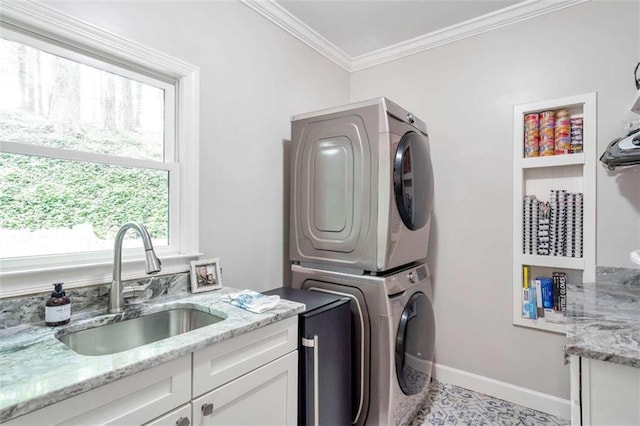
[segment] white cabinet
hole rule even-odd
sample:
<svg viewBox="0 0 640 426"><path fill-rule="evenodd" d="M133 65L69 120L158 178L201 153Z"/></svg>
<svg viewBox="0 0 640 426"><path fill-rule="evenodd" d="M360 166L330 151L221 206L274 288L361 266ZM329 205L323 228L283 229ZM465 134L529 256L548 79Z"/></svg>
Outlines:
<svg viewBox="0 0 640 426"><path fill-rule="evenodd" d="M297 315L213 345L195 352L16 418L5 423L9 425L122 425L187 426L194 424L229 424L294 425L297 421L297 375L298 361L297 342L298 334ZM205 404L213 404L210 412L201 407Z"/></svg>
<svg viewBox="0 0 640 426"><path fill-rule="evenodd" d="M188 355L124 378L93 390L76 396L9 421L7 425L32 425L36 424L59 425L141 425L167 412L167 410L189 402L191 398L191 356Z"/></svg>
<svg viewBox="0 0 640 426"><path fill-rule="evenodd" d="M298 334L297 317L292 317L193 353L193 424L198 425L222 424L227 425L292 425L297 423L297 344Z"/></svg>
<svg viewBox="0 0 640 426"><path fill-rule="evenodd" d="M565 273L569 283L589 281L595 280L596 196L596 161L597 155L596 132L596 93L582 95L516 106L514 108L513 165L514 169L513 210L513 324L557 332L564 333L565 327L562 315L547 311L547 316L533 319L523 317L523 296L522 291L524 278L523 267L528 265L531 278L540 277L551 277L553 272ZM582 227L579 231L582 237L582 257L571 257L564 255L547 255L525 254L524 224L526 217L523 203L525 195L534 196L541 201L549 201L549 195L552 190L560 190L583 194ZM525 116L542 112L564 110L574 117L581 117L583 124L583 152L559 155L525 158Z"/></svg>
<svg viewBox="0 0 640 426"><path fill-rule="evenodd" d="M572 416L572 424L585 426L594 425L640 425L640 368L628 366L586 358L579 358L580 364L579 389L581 412L581 420L576 416ZM578 360L577 356L572 358L572 363ZM574 392L573 381L572 382L572 393Z"/></svg>
<svg viewBox="0 0 640 426"><path fill-rule="evenodd" d="M276 425L280 426L297 424L297 350L236 379L198 398L193 400L193 424L197 426L214 425Z"/></svg>

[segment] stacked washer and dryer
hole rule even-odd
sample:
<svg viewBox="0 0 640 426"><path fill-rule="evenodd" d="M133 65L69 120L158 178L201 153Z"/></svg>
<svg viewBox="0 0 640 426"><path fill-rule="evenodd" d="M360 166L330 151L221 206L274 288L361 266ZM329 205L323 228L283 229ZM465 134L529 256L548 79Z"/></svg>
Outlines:
<svg viewBox="0 0 640 426"><path fill-rule="evenodd" d="M292 117L290 251L292 266L292 287L344 297L351 301L353 335L352 424L382 425L403 424L409 422L425 401L430 381L434 349L435 330L430 273L426 264L419 262L427 256L431 212L433 204L433 176L426 124L410 113L384 97L345 106Z"/></svg>

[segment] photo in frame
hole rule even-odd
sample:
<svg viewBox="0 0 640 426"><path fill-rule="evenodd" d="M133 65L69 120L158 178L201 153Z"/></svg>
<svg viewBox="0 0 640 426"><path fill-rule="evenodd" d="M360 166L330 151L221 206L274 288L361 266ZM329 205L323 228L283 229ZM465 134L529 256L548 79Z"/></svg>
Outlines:
<svg viewBox="0 0 640 426"><path fill-rule="evenodd" d="M220 263L218 258L214 258L210 259L203 259L190 262L191 282L191 292L194 293L216 290L222 288Z"/></svg>

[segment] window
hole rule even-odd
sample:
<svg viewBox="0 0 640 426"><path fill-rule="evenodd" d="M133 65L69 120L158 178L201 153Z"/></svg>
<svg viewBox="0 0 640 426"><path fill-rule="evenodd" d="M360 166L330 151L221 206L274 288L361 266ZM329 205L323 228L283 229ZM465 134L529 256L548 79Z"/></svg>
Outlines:
<svg viewBox="0 0 640 426"><path fill-rule="evenodd" d="M10 5L10 9L35 8L49 16L39 24L42 30L33 31L33 22L28 22L28 32L22 28L21 14L1 17L3 26L0 40L0 196L0 272L3 283L1 295L5 294L7 279L14 293L31 271L46 269L67 271L58 278L80 285L88 284L87 273L91 274L89 281L107 282L115 234L124 223L134 220L143 223L152 235L154 246L160 257L182 259L174 262L174 270L197 253L197 120L187 116L197 112L197 68L120 39L90 27L79 29L83 36L89 28L94 37L69 44L66 20L64 43L56 39L56 20L64 21L63 16L37 5ZM141 258L143 253L135 247L143 245L133 232L125 241L124 259ZM51 286L52 277L45 282L34 284ZM83 274L77 271L95 265ZM101 38L108 38L109 44L101 43ZM103 272L97 276L95 266ZM133 269L131 276L140 275Z"/></svg>
<svg viewBox="0 0 640 426"><path fill-rule="evenodd" d="M0 258L6 258L106 250L112 249L116 231L127 221L137 221L145 224L153 237L155 247L168 246L174 242L168 233L176 219L169 212L169 206L178 202L170 197L169 188L173 187L178 168L173 159L174 86L120 70L121 75L101 69L105 65L93 60L93 66L62 57L64 51L53 54L46 52L44 43L37 43L42 49L5 38L11 34L3 34L0 45L0 92L5 93L0 100L0 139L4 142L0 160L0 242ZM129 234L128 246L142 246L138 234Z"/></svg>

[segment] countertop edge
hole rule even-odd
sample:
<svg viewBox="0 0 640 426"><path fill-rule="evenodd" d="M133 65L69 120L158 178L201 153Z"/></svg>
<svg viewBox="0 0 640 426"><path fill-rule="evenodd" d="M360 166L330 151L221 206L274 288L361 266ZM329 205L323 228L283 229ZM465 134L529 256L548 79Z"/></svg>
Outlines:
<svg viewBox="0 0 640 426"><path fill-rule="evenodd" d="M566 347L565 354L573 356L577 356L594 360L613 363L625 366L640 368L640 360L636 358L619 355L584 349L576 346Z"/></svg>

